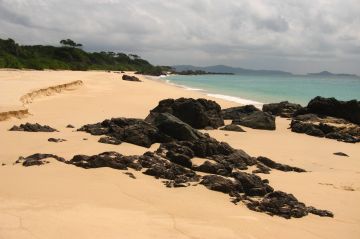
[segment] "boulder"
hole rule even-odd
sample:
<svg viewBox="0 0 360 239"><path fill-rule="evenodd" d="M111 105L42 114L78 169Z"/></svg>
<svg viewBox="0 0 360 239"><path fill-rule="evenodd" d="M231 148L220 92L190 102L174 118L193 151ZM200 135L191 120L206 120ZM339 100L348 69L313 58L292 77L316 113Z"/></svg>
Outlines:
<svg viewBox="0 0 360 239"><path fill-rule="evenodd" d="M224 108L221 112L224 119L233 120L237 119L246 115L252 114L252 113L260 111L260 110L253 105L244 105L246 106L233 107L225 109Z"/></svg>
<svg viewBox="0 0 360 239"><path fill-rule="evenodd" d="M211 162L207 160L204 163L199 166L195 166L194 165L193 170L206 173L215 174L224 176L228 176L231 174L232 170L232 168L231 167L227 167L220 163L215 162Z"/></svg>
<svg viewBox="0 0 360 239"><path fill-rule="evenodd" d="M287 101L283 101L279 103L276 103L264 104L262 108L263 112L267 112L275 116L278 116L287 118L291 118L294 114L297 111L303 108L301 105L293 103L291 103Z"/></svg>
<svg viewBox="0 0 360 239"><path fill-rule="evenodd" d="M103 136L105 137L101 137L98 141L99 143L110 144L115 145L119 145L123 142L122 141L116 138L107 136Z"/></svg>
<svg viewBox="0 0 360 239"><path fill-rule="evenodd" d="M25 123L27 124L22 124L19 126L14 126L8 131L17 131L34 132L53 132L57 131L57 130L47 125L41 125L37 123L34 124L30 123Z"/></svg>
<svg viewBox="0 0 360 239"><path fill-rule="evenodd" d="M297 115L307 113L314 113L314 114L330 116L345 119L351 122L360 125L360 101L355 100L345 101L340 101L334 98L326 98L317 96L308 103L307 108L296 113Z"/></svg>
<svg viewBox="0 0 360 239"><path fill-rule="evenodd" d="M141 82L141 81L138 77L134 76L124 75L122 76L122 80L129 81L137 82Z"/></svg>
<svg viewBox="0 0 360 239"><path fill-rule="evenodd" d="M198 129L203 129L207 127L210 127L215 129L219 127L225 125L221 113L221 109L219 105L214 101L203 99L180 98L175 100L173 99L166 99L159 102L158 106L151 110L149 116L145 120L147 121L152 119L154 114L164 113L168 113L173 115L178 118L182 121L188 124L192 127Z"/></svg>
<svg viewBox="0 0 360 239"><path fill-rule="evenodd" d="M275 121L275 117L272 115L268 113L260 111L255 111L255 112L245 115L241 116L237 118L232 121L232 124L237 124L255 129L271 130L275 130L276 128Z"/></svg>
<svg viewBox="0 0 360 239"><path fill-rule="evenodd" d="M229 124L231 125L227 125L221 128L220 129L220 130L227 131L243 132L247 132L244 130L239 126L235 124Z"/></svg>
<svg viewBox="0 0 360 239"><path fill-rule="evenodd" d="M151 119L148 117L147 121L156 127L157 127L160 132L169 136L174 139L178 140L182 140L195 141L205 137L202 133L193 128L173 115L169 113L161 113L157 114L152 114Z"/></svg>

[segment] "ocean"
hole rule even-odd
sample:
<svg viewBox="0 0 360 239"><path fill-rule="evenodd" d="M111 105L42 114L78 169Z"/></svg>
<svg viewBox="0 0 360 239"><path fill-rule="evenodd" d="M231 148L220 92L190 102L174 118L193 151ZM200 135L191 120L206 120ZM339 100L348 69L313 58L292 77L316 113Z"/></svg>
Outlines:
<svg viewBox="0 0 360 239"><path fill-rule="evenodd" d="M243 104L248 104L261 105L264 103L273 103L287 100L294 103L298 103L304 106L313 98L317 96L330 97L334 97L340 100L348 100L355 99L360 100L360 78L352 77L331 77L309 76L275 76L234 75L193 75L189 76L177 75L172 75L164 78L169 84L173 84L189 90L201 91L210 96L237 102Z"/></svg>

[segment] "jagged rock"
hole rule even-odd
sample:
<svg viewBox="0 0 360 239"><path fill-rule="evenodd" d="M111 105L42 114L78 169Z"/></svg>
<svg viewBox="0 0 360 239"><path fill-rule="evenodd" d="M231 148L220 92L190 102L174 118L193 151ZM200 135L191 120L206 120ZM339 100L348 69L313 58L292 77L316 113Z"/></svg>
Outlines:
<svg viewBox="0 0 360 239"><path fill-rule="evenodd" d="M257 161L261 162L263 164L268 167L282 171L287 172L291 171L298 172L306 172L306 170L297 167L293 167L288 165L278 163L268 158L260 156L261 157L257 157Z"/></svg>
<svg viewBox="0 0 360 239"><path fill-rule="evenodd" d="M300 133L304 133L312 136L323 137L325 136L324 132L323 132L315 125L311 123L306 123L298 121L293 120L290 125L292 132Z"/></svg>
<svg viewBox="0 0 360 239"><path fill-rule="evenodd" d="M170 160L172 162L178 164L187 168L191 168L192 166L191 158L188 156L184 154L177 153L172 151L168 151L166 155L166 158Z"/></svg>
<svg viewBox="0 0 360 239"><path fill-rule="evenodd" d="M52 154L45 154L37 153L26 157L25 158L21 156L16 162L15 160L15 164L22 163L22 165L26 167L30 166L34 166L36 165L38 166L49 163L50 162L44 159L51 158L52 158L60 162L65 162L65 159L56 155Z"/></svg>
<svg viewBox="0 0 360 239"><path fill-rule="evenodd" d="M233 171L232 176L233 177L240 182L246 195L251 196L263 196L273 191L273 188L266 183L264 183L260 177L256 175L243 172L234 172Z"/></svg>
<svg viewBox="0 0 360 239"><path fill-rule="evenodd" d="M124 75L122 76L122 80L129 81L137 82L141 82L141 81L138 77L134 76Z"/></svg>
<svg viewBox="0 0 360 239"><path fill-rule="evenodd" d="M229 124L231 125L227 125L221 128L219 129L221 130L228 131L243 132L247 132L244 130L239 126L234 124Z"/></svg>
<svg viewBox="0 0 360 239"><path fill-rule="evenodd" d="M162 113L168 113L173 115L178 118L182 121L197 129L203 129L207 127L211 127L215 129L219 127L225 125L221 113L221 109L219 105L214 101L203 99L180 98L175 100L173 99L166 99L159 102L158 106L151 110L150 115L146 118L146 122L150 120L157 114Z"/></svg>
<svg viewBox="0 0 360 239"><path fill-rule="evenodd" d="M307 108L296 113L297 115L307 113L314 113L319 115L323 115L336 117L345 119L351 122L360 125L360 101L355 100L347 101L339 101L334 98L326 98L317 96L308 103Z"/></svg>
<svg viewBox="0 0 360 239"><path fill-rule="evenodd" d="M271 215L275 215L283 217L289 220L291 217L300 218L308 214L307 208L304 203L298 201L292 194L288 194L280 191L275 191L270 193L269 193L259 202L252 202L247 205L250 209L261 212L265 212Z"/></svg>
<svg viewBox="0 0 360 239"><path fill-rule="evenodd" d="M155 114L151 120L150 120L148 116L148 122L155 126L159 129L159 131L177 140L181 140L196 141L200 139L205 137L202 133L193 128L173 115L168 113L158 113L160 114Z"/></svg>
<svg viewBox="0 0 360 239"><path fill-rule="evenodd" d="M241 117L252 114L252 113L260 111L260 110L253 105L244 105L246 106L233 107L225 109L224 108L221 112L224 119L233 120L237 119Z"/></svg>
<svg viewBox="0 0 360 239"><path fill-rule="evenodd" d="M271 113L272 115L279 116L287 118L291 118L294 114L297 111L303 108L301 105L293 103L291 103L287 101L282 101L284 102L276 103L264 104L262 110L265 112Z"/></svg>
<svg viewBox="0 0 360 239"><path fill-rule="evenodd" d="M249 167L247 166L252 166L256 164L256 160L250 156L245 152L242 150L233 150L233 151L227 154L220 154L210 155L210 158L215 161L222 164L227 167L230 168L235 168L241 170L245 170Z"/></svg>
<svg viewBox="0 0 360 239"><path fill-rule="evenodd" d="M238 192L243 192L243 188L239 182L228 179L221 176L215 175L206 175L208 176L203 176L202 181L199 183L205 186L210 190L217 191L225 193Z"/></svg>
<svg viewBox="0 0 360 239"><path fill-rule="evenodd" d="M253 174L263 173L264 174L270 174L271 168L268 167L261 163L257 163L256 165L257 169L252 171Z"/></svg>
<svg viewBox="0 0 360 239"><path fill-rule="evenodd" d="M141 170L142 168L141 163L137 162L138 156L124 156L116 152L105 152L98 155L89 156L83 155L75 155L68 163L79 167L87 169L94 168L107 167L122 170L126 170L128 167L137 170Z"/></svg>
<svg viewBox="0 0 360 239"><path fill-rule="evenodd" d="M105 137L101 137L98 141L100 143L108 144L119 145L123 142L122 141L113 137L103 136Z"/></svg>
<svg viewBox="0 0 360 239"><path fill-rule="evenodd" d="M34 132L53 132L57 131L57 130L47 125L44 125L44 126L37 123L34 124L28 123L24 124L19 125L21 126L14 126L8 131L17 131Z"/></svg>
<svg viewBox="0 0 360 239"><path fill-rule="evenodd" d="M199 166L193 166L193 169L196 171L207 173L220 175L224 176L228 176L231 174L232 170L232 168L231 167L227 167L220 163L215 162L211 162L207 160L204 163Z"/></svg>
<svg viewBox="0 0 360 239"><path fill-rule="evenodd" d="M271 130L275 130L276 128L275 121L275 117L272 115L268 113L260 111L255 111L255 112L245 115L241 116L237 118L232 121L232 124L237 124L255 129Z"/></svg>
<svg viewBox="0 0 360 239"><path fill-rule="evenodd" d="M348 157L350 156L345 153L341 152L336 152L332 154L339 156Z"/></svg>
<svg viewBox="0 0 360 239"><path fill-rule="evenodd" d="M69 124L65 127L68 128L74 128L76 127L70 124Z"/></svg>
<svg viewBox="0 0 360 239"><path fill-rule="evenodd" d="M66 139L56 138L49 138L48 140L49 142L53 142L57 143L66 141Z"/></svg>
<svg viewBox="0 0 360 239"><path fill-rule="evenodd" d="M114 138L121 141L145 147L150 147L153 143L160 142L167 142L172 140L172 138L160 132L158 128L140 119L126 118L113 118L109 120L105 120L101 123L91 124L85 125L78 130L80 131L84 131L89 133L93 135L106 135Z"/></svg>

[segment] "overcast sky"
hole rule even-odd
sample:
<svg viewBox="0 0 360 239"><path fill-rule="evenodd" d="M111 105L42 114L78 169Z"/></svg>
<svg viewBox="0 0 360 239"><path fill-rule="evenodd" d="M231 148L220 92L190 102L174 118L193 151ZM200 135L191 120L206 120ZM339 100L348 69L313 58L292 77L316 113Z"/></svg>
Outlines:
<svg viewBox="0 0 360 239"><path fill-rule="evenodd" d="M22 44L47 44L56 45L62 38L70 38L84 45L85 50L94 51L109 50L137 54L155 64L170 65L180 64L207 65L222 64L257 69L279 69L297 73L314 72L324 70L360 74L360 0L180 0L176 1L168 0L0 0L0 38L12 38Z"/></svg>

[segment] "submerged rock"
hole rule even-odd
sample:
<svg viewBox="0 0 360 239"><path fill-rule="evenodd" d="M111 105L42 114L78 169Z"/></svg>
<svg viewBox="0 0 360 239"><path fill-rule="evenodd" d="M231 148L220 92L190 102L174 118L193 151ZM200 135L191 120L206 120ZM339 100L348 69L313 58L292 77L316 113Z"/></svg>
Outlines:
<svg viewBox="0 0 360 239"><path fill-rule="evenodd" d="M47 125L41 125L37 123L34 124L30 123L25 123L27 124L22 124L19 126L14 126L8 131L17 131L34 132L53 132L57 131L57 130Z"/></svg>
<svg viewBox="0 0 360 239"><path fill-rule="evenodd" d="M178 99L168 99L160 101L157 107L156 107L150 111L150 115L146 119L146 121L151 120L155 114L162 113L168 113L173 115L178 118L182 121L188 124L192 127L198 129L203 129L207 127L210 127L215 129L219 127L225 125L221 113L221 107L214 101L203 99L180 98Z"/></svg>

